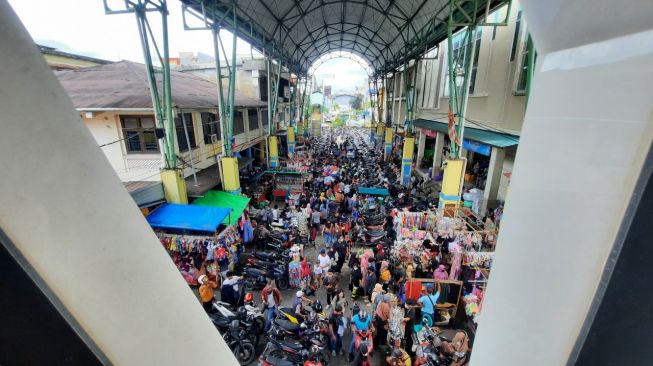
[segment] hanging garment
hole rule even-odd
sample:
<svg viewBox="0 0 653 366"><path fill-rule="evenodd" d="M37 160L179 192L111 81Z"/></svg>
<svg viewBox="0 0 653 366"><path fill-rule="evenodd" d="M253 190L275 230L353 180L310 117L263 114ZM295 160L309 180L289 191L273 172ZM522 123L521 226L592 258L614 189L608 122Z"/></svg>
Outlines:
<svg viewBox="0 0 653 366"><path fill-rule="evenodd" d="M254 237L253 228L250 220L246 220L243 226L243 239L244 243L249 243L253 241Z"/></svg>
<svg viewBox="0 0 653 366"><path fill-rule="evenodd" d="M300 262L294 260L289 263L288 268L289 266L289 282L291 287L295 288L300 286L301 282L301 267Z"/></svg>

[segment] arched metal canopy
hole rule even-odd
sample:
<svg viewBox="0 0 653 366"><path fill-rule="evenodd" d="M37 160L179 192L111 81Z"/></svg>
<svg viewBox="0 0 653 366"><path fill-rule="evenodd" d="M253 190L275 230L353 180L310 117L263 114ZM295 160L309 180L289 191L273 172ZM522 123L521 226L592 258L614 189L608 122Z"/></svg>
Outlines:
<svg viewBox="0 0 653 366"><path fill-rule="evenodd" d="M234 29L233 11L236 13L236 28L238 36L285 64L291 71L303 75L307 74L310 66L321 56L328 52L340 50L350 52L365 59L378 75L395 69L408 59L413 58L445 39L447 35L447 23L451 11L454 21L465 21L472 13L474 18L487 14L488 10L504 4L507 0L236 0L181 0L184 4L214 24L230 30Z"/></svg>

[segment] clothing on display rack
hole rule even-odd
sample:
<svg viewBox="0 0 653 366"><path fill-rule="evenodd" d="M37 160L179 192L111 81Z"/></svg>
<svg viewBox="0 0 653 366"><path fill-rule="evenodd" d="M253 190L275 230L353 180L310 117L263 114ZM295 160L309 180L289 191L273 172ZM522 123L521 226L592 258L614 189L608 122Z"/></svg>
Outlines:
<svg viewBox="0 0 653 366"><path fill-rule="evenodd" d="M475 267L487 268L491 268L494 257L494 252L484 252L470 251L466 251L463 255L463 264Z"/></svg>

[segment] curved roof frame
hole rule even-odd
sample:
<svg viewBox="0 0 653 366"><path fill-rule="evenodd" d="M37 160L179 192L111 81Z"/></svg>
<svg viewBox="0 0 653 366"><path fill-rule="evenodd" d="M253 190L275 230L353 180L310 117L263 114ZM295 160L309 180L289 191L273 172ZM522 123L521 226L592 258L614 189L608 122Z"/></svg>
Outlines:
<svg viewBox="0 0 653 366"><path fill-rule="evenodd" d="M454 22L468 20L470 12L482 16L490 9L495 9L509 0L236 0L180 0L186 5L210 19L212 23L230 30L237 30L238 36L272 57L277 59L292 72L306 76L312 64L323 54L343 49L364 58L377 76L395 70L408 60L418 57L426 50L446 39L448 22L450 13ZM234 10L237 19L235 27L233 20Z"/></svg>

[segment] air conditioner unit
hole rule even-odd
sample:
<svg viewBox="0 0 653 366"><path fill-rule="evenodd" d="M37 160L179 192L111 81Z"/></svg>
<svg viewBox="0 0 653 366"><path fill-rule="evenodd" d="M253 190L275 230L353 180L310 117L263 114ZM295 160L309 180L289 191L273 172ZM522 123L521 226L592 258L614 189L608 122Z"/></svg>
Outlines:
<svg viewBox="0 0 653 366"><path fill-rule="evenodd" d="M212 134L210 135L211 143L217 143L219 139L218 140L218 135L216 134Z"/></svg>

